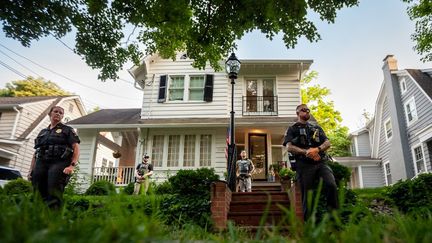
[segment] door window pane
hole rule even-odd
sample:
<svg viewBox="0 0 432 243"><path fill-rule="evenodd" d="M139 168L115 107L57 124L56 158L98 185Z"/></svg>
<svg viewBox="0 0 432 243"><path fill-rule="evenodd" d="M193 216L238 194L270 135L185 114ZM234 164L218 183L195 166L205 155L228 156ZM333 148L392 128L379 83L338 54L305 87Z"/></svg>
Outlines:
<svg viewBox="0 0 432 243"><path fill-rule="evenodd" d="M257 110L257 99L258 89L257 80L248 80L246 86L247 84L246 91L247 100L246 103L246 111L249 112L256 112Z"/></svg>

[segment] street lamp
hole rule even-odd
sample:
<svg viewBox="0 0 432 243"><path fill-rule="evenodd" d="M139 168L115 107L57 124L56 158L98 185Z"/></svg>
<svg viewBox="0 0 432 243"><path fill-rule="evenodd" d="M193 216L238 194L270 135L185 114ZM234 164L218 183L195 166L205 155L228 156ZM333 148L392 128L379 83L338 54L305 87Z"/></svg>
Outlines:
<svg viewBox="0 0 432 243"><path fill-rule="evenodd" d="M234 119L235 115L234 108L234 92L235 78L236 80L240 69L241 63L237 58L233 52L228 59L225 64L226 70L231 81L231 102L230 123L230 127L229 131L230 139L230 143L228 149L228 159L227 163L228 167L228 184L229 188L233 191L235 190L235 153L236 155L235 148L236 150L235 143L235 126Z"/></svg>

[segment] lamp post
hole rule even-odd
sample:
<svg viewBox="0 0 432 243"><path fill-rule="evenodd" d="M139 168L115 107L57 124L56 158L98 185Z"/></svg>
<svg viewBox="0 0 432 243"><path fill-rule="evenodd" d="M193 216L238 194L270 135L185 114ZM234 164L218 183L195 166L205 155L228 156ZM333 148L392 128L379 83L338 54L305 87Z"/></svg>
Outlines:
<svg viewBox="0 0 432 243"><path fill-rule="evenodd" d="M230 126L229 133L230 139L228 149L228 159L227 163L228 167L228 185L232 192L235 190L235 153L236 155L235 148L236 150L235 143L235 126L234 119L235 115L234 106L234 92L235 78L236 80L240 69L241 63L237 58L233 52L228 59L225 64L226 70L231 81L231 103L230 122Z"/></svg>

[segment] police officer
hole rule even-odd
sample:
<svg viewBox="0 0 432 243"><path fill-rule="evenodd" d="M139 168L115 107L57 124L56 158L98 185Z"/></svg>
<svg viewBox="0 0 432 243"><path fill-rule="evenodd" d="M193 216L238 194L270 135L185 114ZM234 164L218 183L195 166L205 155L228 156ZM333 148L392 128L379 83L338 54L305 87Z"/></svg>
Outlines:
<svg viewBox="0 0 432 243"><path fill-rule="evenodd" d="M252 190L252 184L251 176L255 168L251 160L246 157L246 155L247 155L245 150L242 150L240 156L241 154L241 159L236 162L236 168L239 187L240 192L246 192L244 191L251 192Z"/></svg>
<svg viewBox="0 0 432 243"><path fill-rule="evenodd" d="M317 185L317 181L322 180L324 192L327 199L328 206L332 209L338 209L338 199L337 188L332 170L325 162L328 158L325 152L330 148L330 142L321 127L317 125L313 125L308 122L310 118L310 109L304 104L300 104L296 109L298 120L295 124L288 128L285 136L283 145L288 147L288 152L294 154L296 161L296 167L297 175L301 186L304 217L306 220L311 212L308 209L308 205L312 205L310 201L308 204L308 192L315 189Z"/></svg>
<svg viewBox="0 0 432 243"><path fill-rule="evenodd" d="M58 209L62 205L64 188L67 184L71 174L72 174L79 158L79 138L75 132L71 127L61 123L64 115L64 108L57 106L53 106L48 113L50 120L50 125L46 128L42 129L35 140L35 148L36 150L31 163L31 168L28 177L32 182L34 188L41 196L50 208Z"/></svg>
<svg viewBox="0 0 432 243"><path fill-rule="evenodd" d="M145 153L143 157L142 163L138 164L135 171L135 179L134 190L133 195L138 195L140 191L142 185L144 185L144 194L148 194L147 193L149 186L149 178L153 173L153 165L149 163L149 156Z"/></svg>

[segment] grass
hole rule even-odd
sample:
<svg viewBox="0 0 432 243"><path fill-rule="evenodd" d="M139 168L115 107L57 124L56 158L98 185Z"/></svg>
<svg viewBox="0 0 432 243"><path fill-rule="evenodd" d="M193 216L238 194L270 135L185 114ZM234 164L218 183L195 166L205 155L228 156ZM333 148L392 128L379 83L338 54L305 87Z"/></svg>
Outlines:
<svg viewBox="0 0 432 243"><path fill-rule="evenodd" d="M393 216L383 215L374 215L361 207L354 207L347 220L342 222L338 214L326 214L320 222L311 220L304 224L300 223L294 216L289 209L284 208L285 218L278 226L270 229L265 228L251 233L230 223L226 232L216 232L209 228L204 228L191 224L173 225L166 221L158 209L161 197L153 194L147 197L123 195L103 196L74 196L66 199L71 202L61 211L49 211L42 202L29 196L0 196L0 242L148 242L171 241L187 242L192 241L219 242L414 242L432 242L432 232L429 227L432 223L432 213L421 216L400 214L396 211ZM361 197L370 198L374 191L364 191ZM86 205L86 200L91 201L90 205Z"/></svg>

